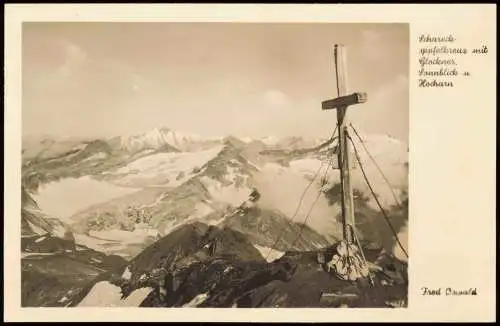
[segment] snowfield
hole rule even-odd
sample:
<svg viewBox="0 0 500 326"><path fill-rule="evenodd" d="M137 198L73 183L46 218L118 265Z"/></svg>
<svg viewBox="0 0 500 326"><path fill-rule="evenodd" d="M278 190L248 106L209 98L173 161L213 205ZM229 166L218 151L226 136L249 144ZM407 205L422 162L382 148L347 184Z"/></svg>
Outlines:
<svg viewBox="0 0 500 326"><path fill-rule="evenodd" d="M196 168L200 168L207 162L212 159L222 150L223 146L218 146L212 149L195 152L169 153L159 153L141 158L112 173L117 179L112 183L127 186L163 186L174 187L181 184L193 176L193 172Z"/></svg>
<svg viewBox="0 0 500 326"><path fill-rule="evenodd" d="M145 225L137 225L134 231L128 231L116 229L111 229L103 231L90 231L88 235L75 233L74 234L76 244L101 252L108 254L113 254L121 256L127 259L133 257L137 252L138 248L142 247L147 241L158 237L159 233L157 229L152 229Z"/></svg>
<svg viewBox="0 0 500 326"><path fill-rule="evenodd" d="M112 229L104 231L90 231L89 235L93 237L108 240L120 242L132 243L142 243L146 238L151 237L155 237L158 233L157 229L141 228L137 228L133 231L127 231L115 229Z"/></svg>
<svg viewBox="0 0 500 326"><path fill-rule="evenodd" d="M102 238L75 233L74 235L76 244L82 246L110 255L118 255L128 260L135 256L144 246L145 242L149 237L147 236L134 236L132 231L128 233L131 234L130 238L122 233L120 241L118 236L114 238L116 239ZM111 235L120 232L126 232L128 231L114 230L110 230ZM98 235L108 236L107 232L102 232ZM155 233L159 231L154 230Z"/></svg>
<svg viewBox="0 0 500 326"><path fill-rule="evenodd" d="M103 203L115 198L130 194L139 189L120 187L107 182L95 180L88 176L78 178L71 178L63 179L57 182L53 182L43 185L39 188L38 193L33 196L41 210L46 214L59 219L65 222L75 213L88 207L98 203Z"/></svg>
<svg viewBox="0 0 500 326"><path fill-rule="evenodd" d="M124 248L125 246L120 244L115 241L110 241L105 239L101 239L95 238L82 234L75 233L74 235L76 244L85 247L101 252L108 254L113 254L116 249L116 245L120 248ZM110 243L112 247L110 249ZM79 249L79 246L76 247Z"/></svg>

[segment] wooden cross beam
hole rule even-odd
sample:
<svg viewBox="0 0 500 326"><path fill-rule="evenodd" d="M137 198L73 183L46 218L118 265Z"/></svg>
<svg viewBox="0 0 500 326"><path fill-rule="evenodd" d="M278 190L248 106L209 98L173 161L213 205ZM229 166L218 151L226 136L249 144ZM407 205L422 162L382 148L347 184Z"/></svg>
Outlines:
<svg viewBox="0 0 500 326"><path fill-rule="evenodd" d="M322 110L327 110L343 108L353 105L366 102L367 97L366 93L352 93L354 94L343 96L341 96L333 99L327 100L322 102Z"/></svg>
<svg viewBox="0 0 500 326"><path fill-rule="evenodd" d="M348 106L366 102L367 98L366 93L354 93L347 96L346 65L346 48L342 45L335 45L334 52L335 65L337 85L337 98L332 99L322 102L322 109L325 110L337 109L337 120L339 145L339 149L337 153L340 172L342 199L341 203L342 209L343 234L344 238L349 244L353 242L354 236L351 232L354 228L355 224L354 215L354 206L353 191L350 176L350 152L349 143L347 139L347 122L346 115Z"/></svg>

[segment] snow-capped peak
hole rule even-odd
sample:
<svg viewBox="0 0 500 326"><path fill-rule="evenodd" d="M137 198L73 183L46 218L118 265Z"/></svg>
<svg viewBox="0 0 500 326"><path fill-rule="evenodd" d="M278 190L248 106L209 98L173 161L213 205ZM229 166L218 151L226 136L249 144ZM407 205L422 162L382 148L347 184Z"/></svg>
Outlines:
<svg viewBox="0 0 500 326"><path fill-rule="evenodd" d="M184 133L164 127L156 127L144 133L130 136L124 136L120 137L122 149L123 148L130 150L138 150L146 148L159 148L163 146L168 145L180 150L186 150L191 143L203 140L201 136L189 133Z"/></svg>
<svg viewBox="0 0 500 326"><path fill-rule="evenodd" d="M278 137L272 136L267 136L260 138L260 142L261 141L267 145L276 145L279 141L280 139Z"/></svg>

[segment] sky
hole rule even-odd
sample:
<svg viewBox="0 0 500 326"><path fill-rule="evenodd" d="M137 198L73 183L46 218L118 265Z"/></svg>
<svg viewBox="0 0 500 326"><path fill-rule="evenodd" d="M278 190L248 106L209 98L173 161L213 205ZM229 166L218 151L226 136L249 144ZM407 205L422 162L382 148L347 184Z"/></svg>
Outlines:
<svg viewBox="0 0 500 326"><path fill-rule="evenodd" d="M334 43L343 44L347 47L347 92L367 92L367 103L349 107L348 118L361 132L387 134L408 143L409 113L409 28L407 24L300 23L52 23L23 23L22 79L23 87L22 110L23 135L49 135L63 137L105 137L138 134L156 127L164 127L208 137L231 135L243 137L290 136L325 138L330 137L336 122L336 112L321 110L321 102L337 96L333 54Z"/></svg>

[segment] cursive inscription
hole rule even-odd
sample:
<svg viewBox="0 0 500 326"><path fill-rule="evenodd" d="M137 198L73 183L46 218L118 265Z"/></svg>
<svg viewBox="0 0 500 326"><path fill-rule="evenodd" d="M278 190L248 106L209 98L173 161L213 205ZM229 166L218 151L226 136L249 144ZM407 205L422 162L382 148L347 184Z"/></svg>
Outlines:
<svg viewBox="0 0 500 326"><path fill-rule="evenodd" d="M422 295L429 296L437 296L441 295L441 288L433 289L431 289L427 287L423 287L422 290Z"/></svg>
<svg viewBox="0 0 500 326"><path fill-rule="evenodd" d="M421 294L424 296L439 296L443 295L448 296L468 296L466 295L472 296L477 295L477 288L471 288L457 289L449 287L444 288L444 289L440 287L438 288L434 288L422 287L421 290Z"/></svg>
<svg viewBox="0 0 500 326"><path fill-rule="evenodd" d="M484 44L470 48L458 45L457 38L453 35L437 35L423 34L418 37L419 47L418 51L419 56L418 59L419 67L417 71L418 75L418 86L422 88L448 88L455 87L455 81L460 78L468 77L472 74L467 70L462 70L459 65L460 59L469 56L475 56L486 55L488 52L488 47Z"/></svg>

